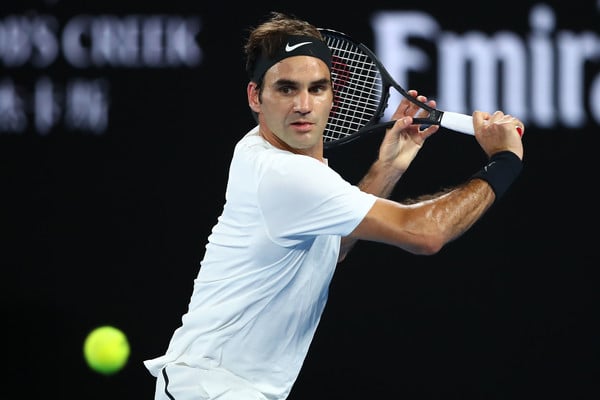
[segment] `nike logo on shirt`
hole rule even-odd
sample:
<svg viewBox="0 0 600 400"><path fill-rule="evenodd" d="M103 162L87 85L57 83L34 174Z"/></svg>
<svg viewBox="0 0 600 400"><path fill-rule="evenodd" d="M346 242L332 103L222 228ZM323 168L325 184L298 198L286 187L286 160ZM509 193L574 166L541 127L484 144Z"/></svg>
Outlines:
<svg viewBox="0 0 600 400"><path fill-rule="evenodd" d="M290 46L288 42L286 45L285 50L286 52L290 52L296 49L301 46L312 43L310 42L301 42Z"/></svg>

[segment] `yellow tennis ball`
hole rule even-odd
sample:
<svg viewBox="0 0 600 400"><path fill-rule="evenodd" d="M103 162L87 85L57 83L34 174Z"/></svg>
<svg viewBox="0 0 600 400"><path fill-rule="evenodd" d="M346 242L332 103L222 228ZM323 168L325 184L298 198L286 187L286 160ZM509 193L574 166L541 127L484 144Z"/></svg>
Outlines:
<svg viewBox="0 0 600 400"><path fill-rule="evenodd" d="M111 375L121 370L127 363L130 353L130 346L126 335L119 329L112 326L107 325L94 328L85 339L83 349L84 357L89 367L95 371L105 375Z"/></svg>

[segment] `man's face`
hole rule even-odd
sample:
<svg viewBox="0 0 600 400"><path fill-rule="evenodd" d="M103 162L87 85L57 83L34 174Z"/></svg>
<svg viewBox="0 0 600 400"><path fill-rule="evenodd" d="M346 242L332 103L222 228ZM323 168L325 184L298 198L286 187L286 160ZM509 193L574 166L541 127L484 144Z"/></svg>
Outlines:
<svg viewBox="0 0 600 400"><path fill-rule="evenodd" d="M293 149L306 150L322 145L322 135L326 125L333 102L333 93L329 70L324 62L317 58L303 55L287 58L273 65L264 75L260 106L260 117L267 127L278 139Z"/></svg>

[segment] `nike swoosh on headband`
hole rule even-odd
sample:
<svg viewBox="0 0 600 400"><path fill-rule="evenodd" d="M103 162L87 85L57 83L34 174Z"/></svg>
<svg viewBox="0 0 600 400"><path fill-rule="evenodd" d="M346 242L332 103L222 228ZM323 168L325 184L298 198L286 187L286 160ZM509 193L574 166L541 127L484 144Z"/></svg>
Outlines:
<svg viewBox="0 0 600 400"><path fill-rule="evenodd" d="M288 41L288 43L286 45L285 50L286 52L290 52L296 49L301 46L312 43L310 42L304 42L298 43L294 45L290 46Z"/></svg>

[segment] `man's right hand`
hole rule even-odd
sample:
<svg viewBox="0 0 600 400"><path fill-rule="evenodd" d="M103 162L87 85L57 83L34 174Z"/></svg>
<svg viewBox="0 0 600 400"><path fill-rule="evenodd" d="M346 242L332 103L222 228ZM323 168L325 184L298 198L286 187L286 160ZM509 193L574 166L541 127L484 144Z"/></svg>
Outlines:
<svg viewBox="0 0 600 400"><path fill-rule="evenodd" d="M514 153L521 159L523 159L523 146L521 137L524 132L524 124L517 118L499 111L497 111L492 114L476 110L473 114L473 121L476 139L488 157L488 158L501 151L510 151Z"/></svg>

